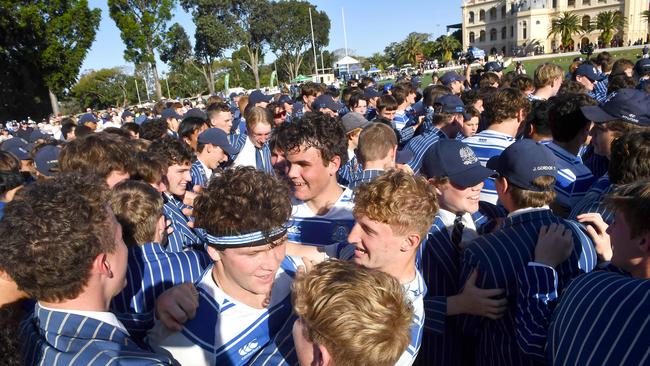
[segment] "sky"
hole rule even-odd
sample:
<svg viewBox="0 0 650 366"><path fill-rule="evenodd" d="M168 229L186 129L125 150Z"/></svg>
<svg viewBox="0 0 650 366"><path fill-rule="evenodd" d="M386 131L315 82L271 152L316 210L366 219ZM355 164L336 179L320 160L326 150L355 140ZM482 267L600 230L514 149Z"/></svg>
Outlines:
<svg viewBox="0 0 650 366"><path fill-rule="evenodd" d="M375 52L382 52L389 43L403 40L411 32L430 33L435 38L446 33L446 25L461 23L461 0L351 0L309 0L319 10L327 13L331 21L329 51L345 47L342 13L340 9L344 8L348 48L354 53L363 56L369 56ZM107 6L107 0L90 0L88 5L102 10L102 19L94 42L85 59L80 71L95 69L118 67L124 67L131 73L134 67L123 58L124 46L114 21L110 18ZM177 22L183 26L193 42L195 28L190 15L178 7L174 12L170 25ZM167 70L166 65L158 61L159 70L163 72ZM275 57L267 55L266 62L272 61Z"/></svg>

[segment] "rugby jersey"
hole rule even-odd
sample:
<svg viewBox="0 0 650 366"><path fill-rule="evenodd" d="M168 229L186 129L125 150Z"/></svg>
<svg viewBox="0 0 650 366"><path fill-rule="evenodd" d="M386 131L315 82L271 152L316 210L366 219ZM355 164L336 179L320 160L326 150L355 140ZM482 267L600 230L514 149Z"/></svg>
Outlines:
<svg viewBox="0 0 650 366"><path fill-rule="evenodd" d="M266 365L295 364L295 351L290 343L285 353L277 351L278 345L271 340L290 338L293 324L296 318L293 314L291 299L291 288L298 266L303 264L300 259L286 256L276 274L272 290L270 303L266 308L260 309L253 308L238 301L225 293L218 287L213 279L213 266L208 267L196 285L199 295L199 304L195 317L184 324L182 331L178 332L169 331L159 320L149 334L149 343L156 352L168 355L183 365L228 365L233 366L257 364L251 361L262 353L267 356ZM270 352L264 350L268 347L272 348Z"/></svg>
<svg viewBox="0 0 650 366"><path fill-rule="evenodd" d="M407 163L415 173L419 172L422 166L422 161L427 150L441 139L446 139L448 138L444 132L435 127L431 126L430 128L426 128L422 134L414 137L408 142L404 148L410 150L413 154L413 158Z"/></svg>
<svg viewBox="0 0 650 366"><path fill-rule="evenodd" d="M347 243L347 237L353 226L355 221L352 212L354 206L352 189L346 188L339 198L326 214L322 215L318 215L313 212L306 203L294 198L292 200L292 215L289 222L288 235L289 242L300 243L310 245L322 246L340 243Z"/></svg>
<svg viewBox="0 0 650 366"><path fill-rule="evenodd" d="M542 142L556 157L556 164L557 168L555 190L557 195L556 200L559 205L569 212L584 196L596 179L588 168L582 162L580 157L572 154L552 141Z"/></svg>
<svg viewBox="0 0 650 366"><path fill-rule="evenodd" d="M494 156L498 156L509 146L517 140L515 138L502 132L487 129L463 140L462 141L472 149L482 165L486 166L487 161ZM480 194L480 200L488 202L497 205L498 197L494 178L489 177L484 180L484 186Z"/></svg>
<svg viewBox="0 0 650 366"><path fill-rule="evenodd" d="M371 182L375 178L379 176L385 172L384 170L372 169L367 169L369 170L364 170L354 175L348 187L352 190L356 189L360 185Z"/></svg>

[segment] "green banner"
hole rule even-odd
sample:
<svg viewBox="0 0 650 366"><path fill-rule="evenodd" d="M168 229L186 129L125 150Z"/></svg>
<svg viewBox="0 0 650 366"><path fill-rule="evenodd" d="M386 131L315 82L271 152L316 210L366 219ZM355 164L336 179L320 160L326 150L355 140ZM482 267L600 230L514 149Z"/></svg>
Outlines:
<svg viewBox="0 0 650 366"><path fill-rule="evenodd" d="M229 73L227 73L225 74L224 83L224 88L226 93L228 92L229 88Z"/></svg>
<svg viewBox="0 0 650 366"><path fill-rule="evenodd" d="M274 83L276 80L277 74L275 70L271 73L270 77L269 88L273 88L274 87Z"/></svg>

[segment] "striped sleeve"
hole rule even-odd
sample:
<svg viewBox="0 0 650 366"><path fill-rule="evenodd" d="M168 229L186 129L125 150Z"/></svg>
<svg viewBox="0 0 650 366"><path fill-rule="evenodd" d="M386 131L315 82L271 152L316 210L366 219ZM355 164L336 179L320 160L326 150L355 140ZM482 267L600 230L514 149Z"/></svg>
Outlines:
<svg viewBox="0 0 650 366"><path fill-rule="evenodd" d="M425 316L424 327L425 331L439 334L443 334L445 331L445 326L447 314L447 297L445 296L424 297L424 308Z"/></svg>
<svg viewBox="0 0 650 366"><path fill-rule="evenodd" d="M515 330L517 342L522 352L543 363L545 356L545 350L548 327L555 301L557 297L557 274L553 268L535 263L529 263L529 265L517 270L518 293L515 317Z"/></svg>

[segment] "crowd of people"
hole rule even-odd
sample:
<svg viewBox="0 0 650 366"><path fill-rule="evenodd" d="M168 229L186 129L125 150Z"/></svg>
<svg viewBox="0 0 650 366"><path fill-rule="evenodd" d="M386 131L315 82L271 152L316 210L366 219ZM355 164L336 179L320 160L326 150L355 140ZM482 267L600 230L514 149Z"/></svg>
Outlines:
<svg viewBox="0 0 650 366"><path fill-rule="evenodd" d="M618 60L604 52L589 60L576 60L567 71L552 63L541 63L532 75L504 70L499 62L488 62L478 73L449 71L423 86L419 77L406 77L380 86L370 77L349 80L342 90L311 82L302 84L295 98L288 91L270 96L257 89L248 95L211 96L207 101L161 101L151 109L91 111L76 117L52 118L43 124L7 122L0 137L0 315L3 326L0 347L3 363L10 365L539 365L642 365L650 363L650 229L645 220L650 214L650 59Z"/></svg>

